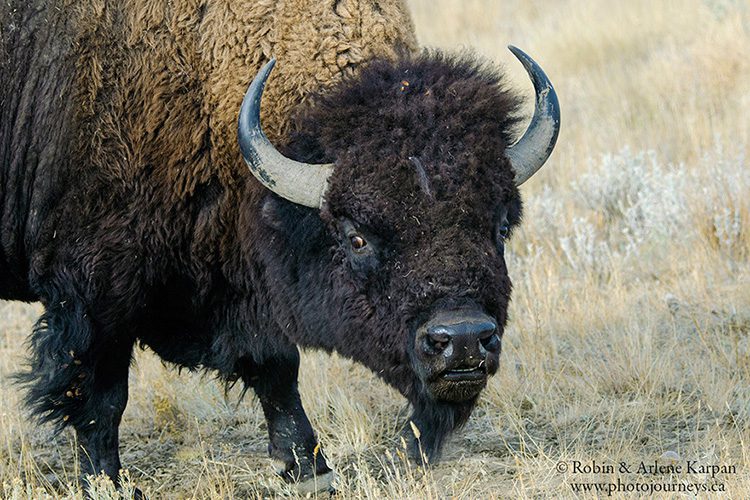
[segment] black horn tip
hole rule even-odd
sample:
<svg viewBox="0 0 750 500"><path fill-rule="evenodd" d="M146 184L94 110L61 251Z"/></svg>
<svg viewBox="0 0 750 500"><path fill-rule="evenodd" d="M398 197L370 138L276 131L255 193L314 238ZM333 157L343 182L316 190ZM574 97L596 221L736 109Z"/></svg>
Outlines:
<svg viewBox="0 0 750 500"><path fill-rule="evenodd" d="M539 70L543 72L536 62L527 54L519 48L512 45L508 45L509 50L522 64L526 70L532 77L536 87L537 79L536 75Z"/></svg>
<svg viewBox="0 0 750 500"><path fill-rule="evenodd" d="M511 44L506 47L519 59L522 60L527 60L532 61L532 59L524 51L517 47Z"/></svg>
<svg viewBox="0 0 750 500"><path fill-rule="evenodd" d="M251 83L244 97L241 108L238 123L239 140L241 151L246 155L251 150L250 140L256 133L262 133L260 118L260 108L261 100L265 84L276 62L276 58L272 57L259 71Z"/></svg>
<svg viewBox="0 0 750 500"><path fill-rule="evenodd" d="M536 101L537 107L543 106L546 109L540 110L545 113L554 121L557 126L555 130L554 139L550 145L549 152L553 149L559 131L560 117L560 106L557 94L552 84L543 69L530 56L520 49L512 45L508 45L508 49L512 52L525 68L531 79L536 92Z"/></svg>
<svg viewBox="0 0 750 500"><path fill-rule="evenodd" d="M541 94L544 90L548 89L552 95L550 97L555 100L557 99L552 85L543 69L530 56L520 49L510 44L508 48L513 54L522 64L529 75L535 88L537 95Z"/></svg>
<svg viewBox="0 0 750 500"><path fill-rule="evenodd" d="M527 53L512 45L507 47L522 64L532 81L535 91L535 110L528 128L519 141L508 149L508 153L515 160L517 171L517 184L521 184L538 170L550 156L558 138L560 125L560 107L557 95L548 77L539 65Z"/></svg>

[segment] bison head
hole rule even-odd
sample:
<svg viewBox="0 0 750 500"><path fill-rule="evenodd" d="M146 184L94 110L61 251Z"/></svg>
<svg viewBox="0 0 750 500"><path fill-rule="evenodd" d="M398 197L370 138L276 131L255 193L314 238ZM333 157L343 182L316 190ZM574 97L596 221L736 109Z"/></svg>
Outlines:
<svg viewBox="0 0 750 500"><path fill-rule="evenodd" d="M275 233L266 260L281 291L275 297L289 312L293 342L334 350L365 364L407 396L415 407L412 419L421 430L422 448L434 457L445 434L466 420L489 376L496 373L512 287L503 256L505 242L521 217L520 185L542 166L552 151L559 130L559 109L555 92L541 68L520 50L510 47L530 74L536 91L536 109L529 128L515 144L511 144L512 130L518 121L519 98L505 88L500 74L468 57L456 58L429 52L392 61L376 59L352 77L312 98L293 119L294 131L283 155L264 136L259 119L262 90L275 61L269 62L255 78L243 102L239 125L240 148L253 174L272 192L263 206L263 213Z"/></svg>

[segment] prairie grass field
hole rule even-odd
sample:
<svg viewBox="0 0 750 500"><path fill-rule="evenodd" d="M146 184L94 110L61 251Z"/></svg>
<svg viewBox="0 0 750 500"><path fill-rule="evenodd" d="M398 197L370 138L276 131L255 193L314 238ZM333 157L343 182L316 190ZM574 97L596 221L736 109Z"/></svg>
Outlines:
<svg viewBox="0 0 750 500"><path fill-rule="evenodd" d="M515 287L499 372L491 381L469 423L448 442L442 462L426 468L406 464L399 435L409 413L404 399L364 368L338 357L304 352L300 384L304 405L337 477L338 498L586 498L607 496L607 492L575 491L576 483L641 484L659 498L682 498L693 494L655 490L656 485L708 485L699 497L750 498L750 1L746 0L408 0L421 45L454 50L470 49L507 69L513 85L531 98L532 88L522 68L505 47L509 42L525 50L542 65L559 93L563 126L554 155L541 171L523 187L525 218L505 254ZM126 485L137 485L152 498L232 498L297 497L295 491L274 476L267 454L267 432L260 405L250 393L242 402L239 387L226 392L211 376L176 371L148 351L138 351L130 380L130 401L121 426L121 449ZM51 427L36 425L21 404L22 391L10 378L26 362L25 340L41 310L39 305L0 304L0 497L13 499L80 498L72 432L54 435ZM640 463L682 465L680 473L635 473ZM118 498L110 484L99 481L94 498ZM614 471L587 472L575 463L613 465ZM723 472L711 473L700 466L725 466ZM648 495L618 491L613 498Z"/></svg>

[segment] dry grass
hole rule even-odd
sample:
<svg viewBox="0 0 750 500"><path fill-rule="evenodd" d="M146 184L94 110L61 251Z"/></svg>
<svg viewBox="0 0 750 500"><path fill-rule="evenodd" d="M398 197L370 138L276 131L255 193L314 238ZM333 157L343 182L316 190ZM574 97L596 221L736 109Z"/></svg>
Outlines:
<svg viewBox="0 0 750 500"><path fill-rule="evenodd" d="M750 6L746 0L676 0L613 2L606 0L410 0L422 44L453 49L464 45L507 66L519 88L528 89L527 80L504 46L512 42L536 57L556 84L563 108L564 126L557 150L547 167L524 188L528 216L507 257L516 288L499 376L494 378L468 426L453 439L443 463L429 469L404 466L397 434L404 417L404 401L362 368L335 357L307 352L303 361L301 389L307 410L339 475L341 498L590 497L571 493L571 481L723 483L731 498L750 497L750 164L745 155L750 149ZM265 455L265 425L257 403L250 398L238 406L236 392L226 401L221 387L208 378L168 370L151 353L141 352L131 378L131 400L122 425L122 456L133 480L154 498L217 498L295 495L274 478ZM32 424L19 405L19 391L7 378L24 362L24 339L40 308L6 303L0 309L0 496L16 499L78 495L70 434L52 437L50 429ZM690 473L651 477L622 473L580 474L556 472L557 462L635 463L658 459L667 450L699 463L736 466L736 473L711 477ZM114 495L102 482L99 497Z"/></svg>

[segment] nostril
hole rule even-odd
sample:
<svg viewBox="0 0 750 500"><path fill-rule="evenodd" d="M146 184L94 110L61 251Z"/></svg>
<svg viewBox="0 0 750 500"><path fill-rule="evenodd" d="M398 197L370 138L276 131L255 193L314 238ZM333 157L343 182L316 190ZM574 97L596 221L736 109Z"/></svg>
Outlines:
<svg viewBox="0 0 750 500"><path fill-rule="evenodd" d="M497 328L495 321L486 321L481 323L480 323L475 326L476 330L481 341L484 341L494 336Z"/></svg>
<svg viewBox="0 0 750 500"><path fill-rule="evenodd" d="M493 330L489 336L480 338L480 342L483 348L488 351L497 351L500 345L500 341L499 336L495 334Z"/></svg>
<svg viewBox="0 0 750 500"><path fill-rule="evenodd" d="M450 343L451 339L451 334L445 327L432 327L428 329L426 337L425 337L428 347L436 351L440 352L446 349Z"/></svg>

